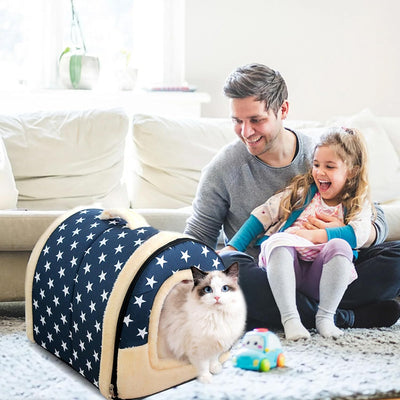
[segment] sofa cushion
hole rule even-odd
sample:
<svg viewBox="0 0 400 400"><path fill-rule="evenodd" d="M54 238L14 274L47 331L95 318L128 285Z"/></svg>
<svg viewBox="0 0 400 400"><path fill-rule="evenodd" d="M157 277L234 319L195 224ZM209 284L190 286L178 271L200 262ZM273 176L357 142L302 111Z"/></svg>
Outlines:
<svg viewBox="0 0 400 400"><path fill-rule="evenodd" d="M383 128L384 128L397 153L398 157L400 157L400 117L378 117L378 120Z"/></svg>
<svg viewBox="0 0 400 400"><path fill-rule="evenodd" d="M385 203L400 199L400 161L399 156L382 123L370 110L366 109L350 117L336 118L328 122L328 125L344 126L359 129L363 135L367 144L369 161L369 176L371 188L371 196L374 201Z"/></svg>
<svg viewBox="0 0 400 400"><path fill-rule="evenodd" d="M10 160L19 194L18 207L34 210L62 210L82 205L97 203L105 207L125 207L129 205L126 189L121 182L123 175L125 142L128 129L128 117L122 109L98 110L55 112L39 112L14 116L0 116L0 134L3 138Z"/></svg>
<svg viewBox="0 0 400 400"><path fill-rule="evenodd" d="M0 209L12 209L16 207L18 194L10 162L8 157L7 152L2 139L0 135L0 186L1 190L0 203Z"/></svg>
<svg viewBox="0 0 400 400"><path fill-rule="evenodd" d="M138 163L135 165L132 181L133 190L131 208L176 208L191 205L196 191L202 168L209 162L219 149L235 138L231 123L228 119L202 118L170 118L136 114L133 119L133 133L134 149Z"/></svg>

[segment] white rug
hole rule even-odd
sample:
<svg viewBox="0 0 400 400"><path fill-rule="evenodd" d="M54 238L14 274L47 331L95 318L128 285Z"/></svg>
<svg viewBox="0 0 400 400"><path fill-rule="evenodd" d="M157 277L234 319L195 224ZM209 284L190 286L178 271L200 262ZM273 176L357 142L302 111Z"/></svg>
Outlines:
<svg viewBox="0 0 400 400"><path fill-rule="evenodd" d="M323 399L376 399L400 397L400 323L391 328L375 329L354 329L345 331L345 335L337 340L327 340L313 332L311 340L298 342L289 342L282 340L287 366L283 368L261 373L237 369L228 361L220 375L215 376L211 384L205 385L192 381L149 397L148 400L177 400L268 399L318 400ZM28 399L32 400L69 399L90 400L103 399L99 391L76 372L37 345L30 343L22 332L0 336L0 400L13 400Z"/></svg>

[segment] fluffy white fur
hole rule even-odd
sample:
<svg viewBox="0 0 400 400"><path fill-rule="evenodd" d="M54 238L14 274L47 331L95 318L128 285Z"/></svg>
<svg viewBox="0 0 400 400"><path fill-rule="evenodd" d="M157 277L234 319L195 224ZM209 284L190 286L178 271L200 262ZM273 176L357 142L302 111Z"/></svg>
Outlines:
<svg viewBox="0 0 400 400"><path fill-rule="evenodd" d="M100 216L100 219L105 220L113 219L118 217L123 219L127 222L126 226L130 229L133 229L144 226L148 226L147 221L139 214L129 209L123 209L118 208L114 209L104 209Z"/></svg>
<svg viewBox="0 0 400 400"><path fill-rule="evenodd" d="M245 327L246 313L246 306L244 298L238 283L238 265L236 262L224 271L214 271L205 273L192 266L193 281L185 281L178 284L171 290L164 303L159 322L159 329L158 352L160 358L172 358L189 362L197 368L199 381L206 383L210 382L212 375L221 371L222 366L219 360L220 355L228 351L243 333Z"/></svg>

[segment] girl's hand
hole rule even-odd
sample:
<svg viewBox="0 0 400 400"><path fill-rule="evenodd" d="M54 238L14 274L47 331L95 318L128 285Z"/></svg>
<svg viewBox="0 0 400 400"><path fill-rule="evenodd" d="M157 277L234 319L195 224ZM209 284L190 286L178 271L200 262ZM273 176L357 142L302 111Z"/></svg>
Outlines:
<svg viewBox="0 0 400 400"><path fill-rule="evenodd" d="M310 229L312 230L306 229L299 229L294 233L297 235L310 241L315 244L327 243L328 239L327 234L325 230L326 229Z"/></svg>
<svg viewBox="0 0 400 400"><path fill-rule="evenodd" d="M228 245L221 249L216 251L218 255L219 254L223 252L230 251L237 251L237 249L232 246Z"/></svg>
<svg viewBox="0 0 400 400"><path fill-rule="evenodd" d="M303 224L304 228L311 230L324 229L330 227L341 227L346 225L339 218L322 213L317 212L315 217L308 217L308 224L307 222Z"/></svg>

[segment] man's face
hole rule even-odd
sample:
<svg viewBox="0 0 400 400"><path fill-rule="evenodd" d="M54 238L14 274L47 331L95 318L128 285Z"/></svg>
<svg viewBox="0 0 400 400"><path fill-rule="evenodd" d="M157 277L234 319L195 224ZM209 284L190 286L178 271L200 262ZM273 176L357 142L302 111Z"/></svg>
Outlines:
<svg viewBox="0 0 400 400"><path fill-rule="evenodd" d="M231 115L234 125L235 132L245 145L250 153L255 156L259 156L273 149L277 138L283 130L282 117L282 109L279 110L277 115L270 109L266 111L264 102L257 101L254 97L248 97L239 99L234 98L230 100L231 110Z"/></svg>

